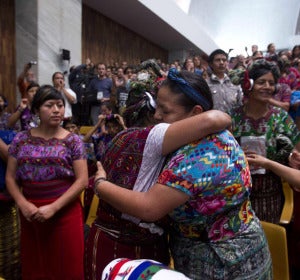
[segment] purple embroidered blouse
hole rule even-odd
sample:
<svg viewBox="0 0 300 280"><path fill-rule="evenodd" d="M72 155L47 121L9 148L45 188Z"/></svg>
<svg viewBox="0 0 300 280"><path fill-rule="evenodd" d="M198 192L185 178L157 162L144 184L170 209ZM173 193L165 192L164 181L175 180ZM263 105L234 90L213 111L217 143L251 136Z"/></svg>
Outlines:
<svg viewBox="0 0 300 280"><path fill-rule="evenodd" d="M17 163L18 165L16 173L16 179L20 181L20 183L27 181L36 182L43 182L53 180L74 180L74 171L72 166L73 160L84 159L86 158L85 148L82 141L78 135L71 133L67 135L64 139L53 138L48 140L38 137L32 136L30 130L28 131L22 131L17 134L13 140L9 148L9 154L17 159Z"/></svg>

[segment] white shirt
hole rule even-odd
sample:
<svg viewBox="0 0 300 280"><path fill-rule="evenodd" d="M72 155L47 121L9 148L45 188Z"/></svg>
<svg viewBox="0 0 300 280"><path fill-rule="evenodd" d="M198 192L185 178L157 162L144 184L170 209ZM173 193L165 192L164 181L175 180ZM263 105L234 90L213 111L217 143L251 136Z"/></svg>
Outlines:
<svg viewBox="0 0 300 280"><path fill-rule="evenodd" d="M153 127L150 132L146 140L146 143L143 152L143 157L141 165L135 184L133 188L134 191L145 192L156 183L158 177L163 167L166 158L162 154L162 146L165 134L170 124L165 123L161 123ZM140 225L141 227L148 228L150 232L155 233L162 234L164 231L153 223L139 223L140 219L131 216L123 213L122 218L129 220L135 223Z"/></svg>
<svg viewBox="0 0 300 280"><path fill-rule="evenodd" d="M64 118L68 118L72 117L72 106L63 92L62 93L65 103L65 111ZM73 90L69 88L65 88L65 89L71 96L75 98L75 102L72 104L76 104L77 102L77 98L76 94Z"/></svg>

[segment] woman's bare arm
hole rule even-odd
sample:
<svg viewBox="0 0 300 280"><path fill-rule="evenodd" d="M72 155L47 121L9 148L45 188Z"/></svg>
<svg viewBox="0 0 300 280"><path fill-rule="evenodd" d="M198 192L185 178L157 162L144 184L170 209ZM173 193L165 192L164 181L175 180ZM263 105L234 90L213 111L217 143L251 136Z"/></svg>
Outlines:
<svg viewBox="0 0 300 280"><path fill-rule="evenodd" d="M267 158L260 155L254 154L247 154L247 159L250 165L253 165L258 167L262 167L266 169L270 170L282 178L286 181L291 185L298 191L300 191L300 170L292 168L271 160Z"/></svg>
<svg viewBox="0 0 300 280"><path fill-rule="evenodd" d="M223 130L227 128L231 125L231 117L227 114L221 111L217 110L210 110L200 114L175 122L169 126L164 137L162 152L163 155L166 155L191 142L202 138L210 134Z"/></svg>
<svg viewBox="0 0 300 280"><path fill-rule="evenodd" d="M98 116L98 120L96 124L87 132L83 139L83 142L90 142L90 140L92 136L97 130L100 126L101 128L104 123L105 117L106 116L101 114L101 115Z"/></svg>
<svg viewBox="0 0 300 280"><path fill-rule="evenodd" d="M99 197L107 202L120 211L139 218L145 221L155 221L160 219L177 207L188 201L188 195L178 190L156 183L146 192L138 192L122 188L108 181L103 180L97 181L98 178L106 178L106 174L100 162L97 162L98 171L96 172L95 179L95 190Z"/></svg>
<svg viewBox="0 0 300 280"><path fill-rule="evenodd" d="M8 146L1 138L0 141L0 156L3 161L7 162L8 156Z"/></svg>

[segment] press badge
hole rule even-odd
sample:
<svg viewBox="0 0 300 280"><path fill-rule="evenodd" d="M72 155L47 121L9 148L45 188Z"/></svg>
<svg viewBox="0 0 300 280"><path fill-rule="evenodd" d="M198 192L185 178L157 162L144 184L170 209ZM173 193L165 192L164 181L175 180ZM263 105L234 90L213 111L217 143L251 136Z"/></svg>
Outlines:
<svg viewBox="0 0 300 280"><path fill-rule="evenodd" d="M103 97L103 93L104 92L100 91L98 92L97 93L97 100L101 100Z"/></svg>

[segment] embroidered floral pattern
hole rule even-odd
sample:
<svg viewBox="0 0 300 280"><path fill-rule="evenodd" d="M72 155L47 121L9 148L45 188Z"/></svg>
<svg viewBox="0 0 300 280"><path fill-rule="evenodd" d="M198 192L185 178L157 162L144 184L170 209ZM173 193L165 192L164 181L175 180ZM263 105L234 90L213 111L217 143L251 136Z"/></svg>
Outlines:
<svg viewBox="0 0 300 280"><path fill-rule="evenodd" d="M210 241L218 241L228 239L242 231L250 222L253 216L250 203L248 204L251 185L251 178L249 168L244 153L234 138L227 130L222 133L211 135L197 142L195 142L180 149L172 155L160 176L158 182L184 192L190 196L190 199L183 205L175 209L170 215L174 222L174 228L185 237L202 237L207 234Z"/></svg>
<svg viewBox="0 0 300 280"><path fill-rule="evenodd" d="M73 160L81 159L86 157L85 149L83 143L77 134L70 134L63 139L52 138L48 140L38 137L31 136L30 131L22 131L16 135L9 148L9 153L14 157L18 159L18 168L16 174L17 180L32 181L46 181L56 179L67 179L65 178L73 179L74 175L72 164Z"/></svg>

